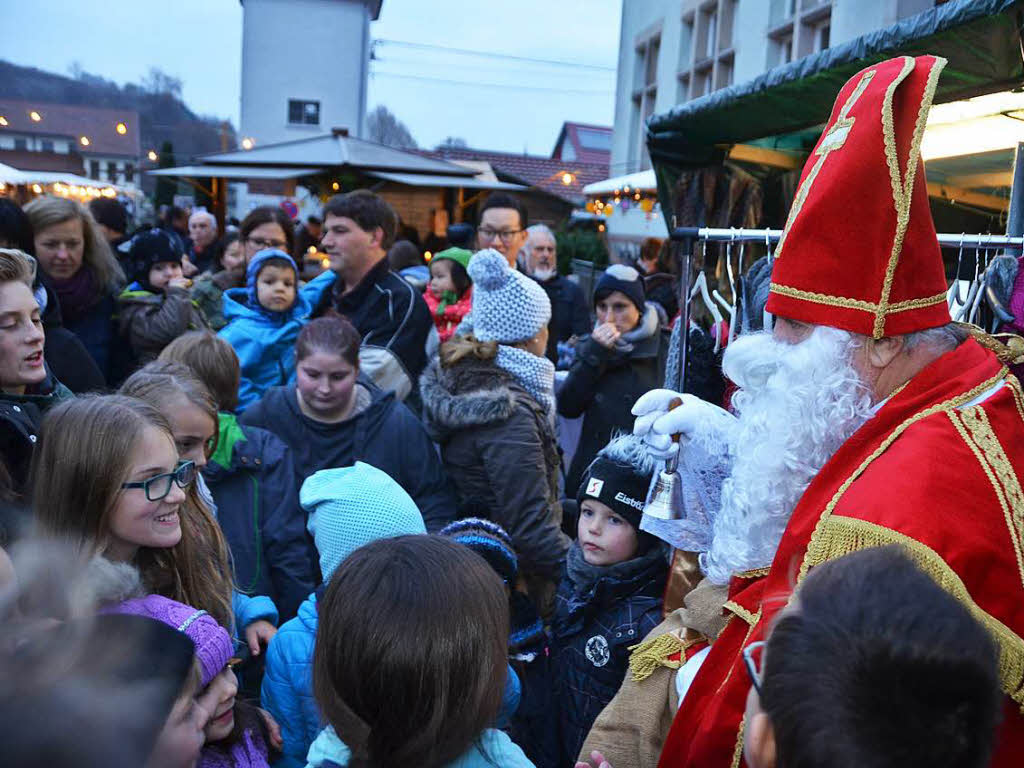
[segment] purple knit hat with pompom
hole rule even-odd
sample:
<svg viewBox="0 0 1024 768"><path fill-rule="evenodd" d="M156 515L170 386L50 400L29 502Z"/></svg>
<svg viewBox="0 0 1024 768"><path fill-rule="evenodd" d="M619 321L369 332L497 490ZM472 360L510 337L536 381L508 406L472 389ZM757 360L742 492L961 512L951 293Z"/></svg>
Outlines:
<svg viewBox="0 0 1024 768"><path fill-rule="evenodd" d="M159 595L150 595L145 597L128 600L105 612L110 613L136 615L151 618L166 624L185 634L193 643L202 668L202 688L206 687L215 676L220 673L232 657L234 648L229 633L222 627L204 610L199 610Z"/></svg>

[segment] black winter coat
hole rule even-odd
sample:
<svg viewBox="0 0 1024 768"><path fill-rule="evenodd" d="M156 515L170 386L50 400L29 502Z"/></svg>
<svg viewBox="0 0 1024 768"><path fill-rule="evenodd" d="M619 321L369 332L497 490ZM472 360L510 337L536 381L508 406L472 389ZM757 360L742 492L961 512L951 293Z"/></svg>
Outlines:
<svg viewBox="0 0 1024 768"><path fill-rule="evenodd" d="M491 361L465 359L449 368L442 368L437 358L429 364L420 381L426 429L439 444L444 465L458 492L458 517L475 516L493 520L508 531L519 558L519 571L525 576L539 576L554 584L569 541L560 531L561 510L557 492L557 475L561 464L553 429L542 406L507 372Z"/></svg>
<svg viewBox="0 0 1024 768"><path fill-rule="evenodd" d="M44 415L53 406L65 399L72 397L72 393L47 370L47 377L39 384L27 388L24 395L0 393L0 464L0 500L27 500L30 465Z"/></svg>
<svg viewBox="0 0 1024 768"><path fill-rule="evenodd" d="M232 414L220 414L219 446L202 473L217 506L217 516L231 552L237 589L247 594L269 596L278 608L281 623L293 617L314 586L315 549L306 532L307 516L300 506L291 451L279 438L264 429L239 425Z"/></svg>
<svg viewBox="0 0 1024 768"><path fill-rule="evenodd" d="M584 570L603 572L591 584L576 584L572 576L573 564L583 561L578 541L573 543L566 570L557 594L556 610L552 628L552 644L555 673L555 700L558 713L561 750L560 765L573 765L589 731L597 717L618 691L628 668L629 647L637 644L662 621L662 601L668 567L664 549L659 544L632 560L604 568L583 565Z"/></svg>
<svg viewBox="0 0 1024 768"><path fill-rule="evenodd" d="M280 437L291 449L296 471L296 484L300 488L305 479L320 469L351 466L357 461L365 462L387 473L411 496L421 513L428 531L435 532L454 519L455 499L435 448L423 426L405 405L397 401L393 392L384 392L362 377L358 383L371 393L371 404L361 413L341 423L327 424L310 419L300 411L294 385L272 388L240 417L241 424L261 427Z"/></svg>
<svg viewBox="0 0 1024 768"><path fill-rule="evenodd" d="M648 305L640 326L647 324L651 333L647 338L637 341L631 352L621 352L604 347L588 336L578 346L574 363L558 394L557 413L570 418L584 416L579 442L566 478L565 492L568 497L575 497L584 471L597 454L611 439L615 430L631 433L634 419L630 408L644 392L663 386L668 335L659 329L657 316L653 307Z"/></svg>
<svg viewBox="0 0 1024 768"><path fill-rule="evenodd" d="M46 337L44 348L44 355L47 366L56 378L76 394L104 389L107 383L104 375L80 339L72 332L64 327L58 299L49 281L39 274L34 291L40 304L45 306L41 317Z"/></svg>
<svg viewBox="0 0 1024 768"><path fill-rule="evenodd" d="M551 303L552 315L548 325L549 337L545 355L554 363L558 363L557 343L566 341L573 336L582 337L590 333L592 326L587 303L579 286L564 276L559 275L545 282L538 281L547 294Z"/></svg>

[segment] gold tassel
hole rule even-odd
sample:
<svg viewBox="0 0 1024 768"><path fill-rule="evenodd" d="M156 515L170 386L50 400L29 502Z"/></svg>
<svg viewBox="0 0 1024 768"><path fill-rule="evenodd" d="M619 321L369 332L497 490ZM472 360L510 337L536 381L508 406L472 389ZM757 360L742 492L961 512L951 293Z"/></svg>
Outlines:
<svg viewBox="0 0 1024 768"><path fill-rule="evenodd" d="M651 676L660 665L670 669L678 669L683 661L671 661L668 657L676 653L680 653L691 644L683 641L672 632L659 636L630 647L631 654L629 660L629 665L633 682L641 682Z"/></svg>
<svg viewBox="0 0 1024 768"><path fill-rule="evenodd" d="M967 323L957 323L960 327L968 331L973 338L984 348L995 353L1000 362L1006 365L1012 365L1024 362L1024 339L1017 335L1009 333L989 334L977 326Z"/></svg>

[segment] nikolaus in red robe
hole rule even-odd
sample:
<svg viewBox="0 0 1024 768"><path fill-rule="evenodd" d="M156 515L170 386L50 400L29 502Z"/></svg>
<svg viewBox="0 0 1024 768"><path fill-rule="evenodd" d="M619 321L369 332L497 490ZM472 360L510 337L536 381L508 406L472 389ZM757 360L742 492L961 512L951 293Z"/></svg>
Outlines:
<svg viewBox="0 0 1024 768"><path fill-rule="evenodd" d="M741 766L743 762L743 713L750 684L740 653L745 646L764 638L798 582L816 565L863 548L897 543L940 585L967 607L997 640L1005 710L992 765L1020 766L1024 752L1024 498L1017 470L1024 467L1024 403L1020 385L1003 364L1016 356L1007 347L979 333L930 363L887 396L880 408L831 457L810 484L793 511L767 576L733 581L725 610L730 616L680 706L659 763L660 768ZM936 328L949 322L941 259L928 206L923 167L919 157L921 134L943 61L934 57L905 57L876 64L853 77L841 91L821 141L807 163L774 264L768 311L779 317L816 325L826 325L878 339Z"/></svg>

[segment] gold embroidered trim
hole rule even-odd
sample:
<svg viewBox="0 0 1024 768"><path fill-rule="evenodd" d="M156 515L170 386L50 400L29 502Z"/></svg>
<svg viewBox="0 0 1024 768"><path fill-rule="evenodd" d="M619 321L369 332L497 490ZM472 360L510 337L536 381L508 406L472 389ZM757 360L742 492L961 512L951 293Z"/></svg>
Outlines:
<svg viewBox="0 0 1024 768"><path fill-rule="evenodd" d="M985 349L994 353L1001 363L1008 364L1018 364L1024 362L1024 338L1018 335L1010 333L990 334L977 326L969 323L959 322L958 326L969 333L976 342Z"/></svg>
<svg viewBox="0 0 1024 768"><path fill-rule="evenodd" d="M703 642L704 638L681 639L675 632L669 632L630 647L631 654L628 663L631 673L631 677L634 682L641 682L650 677L660 665L669 669L677 669L684 663L686 659L672 660L667 657L677 653L681 653L698 642Z"/></svg>
<svg viewBox="0 0 1024 768"><path fill-rule="evenodd" d="M938 553L923 543L896 531L864 521L834 514L824 525L808 555L813 561L812 565L818 565L858 550L893 544L900 545L917 565L942 588L959 601L990 632L999 649L999 673L1002 690L1024 709L1024 641L1008 627L977 605L960 578Z"/></svg>
<svg viewBox="0 0 1024 768"><path fill-rule="evenodd" d="M841 148L853 127L854 119L848 117L848 113L859 99L875 75L876 70L868 70L862 77L840 111L836 122L819 144L815 163L798 190L781 236L774 254L775 259L780 258L790 229L802 209L811 188L829 154ZM844 132L841 137L835 138L840 132Z"/></svg>
<svg viewBox="0 0 1024 768"><path fill-rule="evenodd" d="M873 335L876 339L883 337L886 317L890 311L889 302L895 273L909 221L913 189L920 151L920 145L927 114L932 101L939 77L946 63L945 59L936 57L934 65L930 71L921 100L909 151L905 179L901 174L896 147L896 139L893 124L892 104L895 88L914 70L915 60L905 56L903 67L899 75L889 86L882 107L882 126L886 158L889 168L894 202L897 218L894 240L876 312Z"/></svg>
<svg viewBox="0 0 1024 768"><path fill-rule="evenodd" d="M948 414L958 431L971 448L989 479L1000 502L1014 549L1022 584L1024 586L1024 560L1021 541L1024 536L1024 493L1012 466L992 427L984 410L978 405L958 412L952 411ZM964 428L971 434L969 440Z"/></svg>
<svg viewBox="0 0 1024 768"><path fill-rule="evenodd" d="M909 427L928 416L955 408L969 402L980 394L993 386L1007 375L1007 369L1003 366L998 374L967 391L916 413L897 426L842 484L833 496L819 518L814 530L798 575L797 583L802 581L810 567L810 555L817 539L821 536L829 518L842 497L852 484L877 458L883 454L896 439Z"/></svg>
<svg viewBox="0 0 1024 768"><path fill-rule="evenodd" d="M745 736L746 716L746 712L744 712L738 729L736 746L735 746L730 768L739 768L740 763L743 753Z"/></svg>
<svg viewBox="0 0 1024 768"><path fill-rule="evenodd" d="M768 575L770 571L770 567L765 567L763 568L748 570L738 574L734 574L735 578L748 579L754 579L763 577Z"/></svg>
<svg viewBox="0 0 1024 768"><path fill-rule="evenodd" d="M1010 374L1006 378L1006 383L1013 395L1014 402L1021 420L1024 421L1024 392L1022 392L1021 384L1015 375Z"/></svg>
<svg viewBox="0 0 1024 768"><path fill-rule="evenodd" d="M806 291L777 283L771 283L770 291L781 295L825 305L860 310L875 314L879 311L879 305L867 301ZM946 292L931 297L909 300L888 306L888 315L941 303L947 300Z"/></svg>
<svg viewBox="0 0 1024 768"><path fill-rule="evenodd" d="M756 622L759 616L754 614L733 601L729 600L724 603L723 608L730 611L743 620L752 627Z"/></svg>

